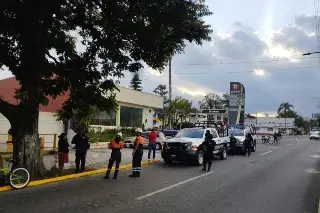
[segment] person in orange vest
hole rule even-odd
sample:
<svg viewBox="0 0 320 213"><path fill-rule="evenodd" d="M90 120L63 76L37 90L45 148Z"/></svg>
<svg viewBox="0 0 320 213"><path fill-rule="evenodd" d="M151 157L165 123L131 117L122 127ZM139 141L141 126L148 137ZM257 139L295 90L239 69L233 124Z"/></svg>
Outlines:
<svg viewBox="0 0 320 213"><path fill-rule="evenodd" d="M121 150L123 149L124 145L123 141L122 140L122 134L120 131L118 134L117 132L116 138L110 142L108 148L112 150L108 165L106 174L104 178L105 179L109 179L110 174L113 164L116 163L115 168L114 176L113 179L117 179L119 171L119 168L122 156Z"/></svg>
<svg viewBox="0 0 320 213"><path fill-rule="evenodd" d="M134 150L132 154L133 158L132 163L132 174L128 176L130 177L140 177L141 167L141 163L143 155L143 141L144 141L142 136L143 130L140 128L138 128L137 130L136 128L137 136L134 142Z"/></svg>

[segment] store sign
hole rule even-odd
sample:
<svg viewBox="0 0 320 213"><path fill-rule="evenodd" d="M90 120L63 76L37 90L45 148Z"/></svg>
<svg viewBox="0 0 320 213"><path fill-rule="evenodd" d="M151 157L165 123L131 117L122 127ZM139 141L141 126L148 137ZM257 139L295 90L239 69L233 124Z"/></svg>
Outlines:
<svg viewBox="0 0 320 213"><path fill-rule="evenodd" d="M237 94L241 93L241 88L242 90L241 84L237 82L231 82L230 87L230 93L233 94Z"/></svg>

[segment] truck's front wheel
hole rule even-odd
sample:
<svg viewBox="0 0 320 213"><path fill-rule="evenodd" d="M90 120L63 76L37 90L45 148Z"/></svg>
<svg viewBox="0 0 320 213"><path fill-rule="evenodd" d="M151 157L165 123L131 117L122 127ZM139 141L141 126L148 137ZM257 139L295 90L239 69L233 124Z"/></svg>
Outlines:
<svg viewBox="0 0 320 213"><path fill-rule="evenodd" d="M220 158L221 160L225 160L227 157L227 151L226 147L223 147L220 153Z"/></svg>

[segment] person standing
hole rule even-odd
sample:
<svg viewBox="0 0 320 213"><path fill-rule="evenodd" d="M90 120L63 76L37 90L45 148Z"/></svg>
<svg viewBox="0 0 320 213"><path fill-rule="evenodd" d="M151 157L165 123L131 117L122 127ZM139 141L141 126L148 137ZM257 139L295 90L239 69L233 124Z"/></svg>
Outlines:
<svg viewBox="0 0 320 213"><path fill-rule="evenodd" d="M139 128L135 131L137 132L137 136L134 142L134 150L132 154L133 157L132 162L132 174L128 176L130 177L140 177L141 169L141 164L143 153L143 137L141 136L143 131Z"/></svg>
<svg viewBox="0 0 320 213"><path fill-rule="evenodd" d="M121 150L123 149L124 145L122 138L122 133L120 132L116 135L115 139L110 142L108 148L112 150L111 155L111 156L109 159L109 161L106 174L104 178L107 179L109 179L110 174L113 164L116 163L115 168L114 176L113 179L117 179L122 156Z"/></svg>
<svg viewBox="0 0 320 213"><path fill-rule="evenodd" d="M203 167L202 171L205 171L210 171L212 163L213 155L213 153L215 145L213 139L213 137L209 130L207 130L205 134L205 140L202 144L203 149L204 153L203 160ZM208 165L208 170L207 169L207 163Z"/></svg>
<svg viewBox="0 0 320 213"><path fill-rule="evenodd" d="M251 146L253 142L253 139L250 133L247 133L245 137L246 137L245 140L245 150L247 154L248 152L248 156L250 156L251 152Z"/></svg>
<svg viewBox="0 0 320 213"><path fill-rule="evenodd" d="M85 166L87 150L90 148L89 139L84 132L78 129L77 132L77 133L73 138L71 143L74 144L75 144L76 154L75 152L76 160L75 158L76 166L76 173L79 173L79 169L80 165L81 162L81 167L80 172L83 172L85 168Z"/></svg>
<svg viewBox="0 0 320 213"><path fill-rule="evenodd" d="M237 139L235 138L233 133L231 133L230 139L230 143L231 153L233 157L236 152L236 147Z"/></svg>
<svg viewBox="0 0 320 213"><path fill-rule="evenodd" d="M63 170L64 166L64 164L69 162L69 156L68 158L69 150L69 144L65 133L61 133L58 137L59 138L58 143L58 153L59 159L58 157L59 163L59 167L60 173Z"/></svg>
<svg viewBox="0 0 320 213"><path fill-rule="evenodd" d="M153 160L155 160L156 150L157 136L159 135L155 132L154 127L148 135L149 142L148 147L149 151L148 149L148 159L150 162L151 152L152 150L153 154Z"/></svg>

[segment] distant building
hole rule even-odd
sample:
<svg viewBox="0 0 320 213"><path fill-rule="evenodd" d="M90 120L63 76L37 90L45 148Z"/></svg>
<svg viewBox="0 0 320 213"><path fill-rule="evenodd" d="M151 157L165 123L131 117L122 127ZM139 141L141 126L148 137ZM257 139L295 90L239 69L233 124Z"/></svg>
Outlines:
<svg viewBox="0 0 320 213"><path fill-rule="evenodd" d="M119 106L117 111L112 113L100 112L99 114L94 120L92 124L93 127L111 128L122 127L136 127L153 128L153 116L156 109L163 109L163 98L159 96L133 90L119 86L119 91L116 91L116 100ZM62 121L57 121L54 115L57 111L69 97L69 93L59 96L54 100L50 98L47 106L40 105L39 126L39 134L59 134L63 132L65 123L64 125ZM0 97L12 104L18 104L19 101L15 99L15 89L20 88L19 84L15 78L11 77L6 79L0 80ZM0 142L5 142L7 139L7 133L10 127L9 121L0 113ZM68 134L69 139L73 136L74 132L70 135ZM67 128L70 129L70 121Z"/></svg>

